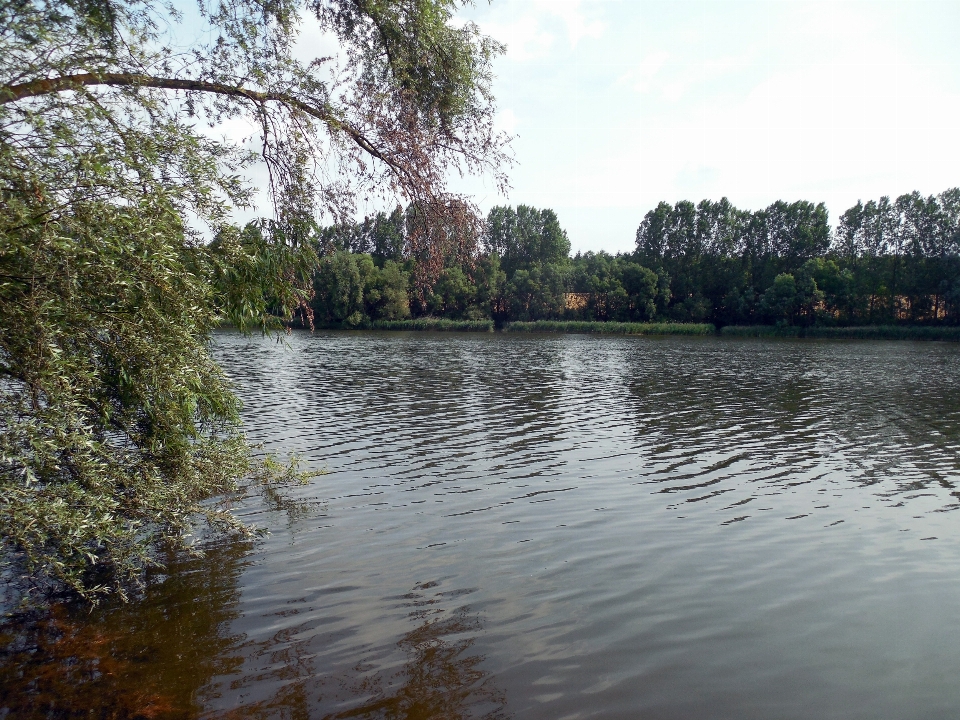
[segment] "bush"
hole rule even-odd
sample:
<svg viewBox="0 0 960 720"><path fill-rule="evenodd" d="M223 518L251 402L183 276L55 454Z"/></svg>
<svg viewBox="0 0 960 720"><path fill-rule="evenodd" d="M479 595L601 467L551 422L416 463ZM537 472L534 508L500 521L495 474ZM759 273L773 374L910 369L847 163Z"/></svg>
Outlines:
<svg viewBox="0 0 960 720"><path fill-rule="evenodd" d="M775 326L757 325L759 326L725 326L719 333L724 336L737 337L779 337L802 338L844 339L899 340L928 340L960 342L960 327L902 326L818 327Z"/></svg>
<svg viewBox="0 0 960 720"><path fill-rule="evenodd" d="M402 331L438 331L461 332L493 332L494 324L492 320L452 320L444 318L423 317L409 320L379 321L372 323L371 328L379 330Z"/></svg>

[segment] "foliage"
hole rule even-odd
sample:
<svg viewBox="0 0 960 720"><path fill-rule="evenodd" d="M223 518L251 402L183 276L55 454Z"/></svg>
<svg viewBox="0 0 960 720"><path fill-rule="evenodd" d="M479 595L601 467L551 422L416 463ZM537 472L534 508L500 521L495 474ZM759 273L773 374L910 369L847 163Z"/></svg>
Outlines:
<svg viewBox="0 0 960 720"><path fill-rule="evenodd" d="M881 326L828 327L816 326L804 327L780 325L736 326L724 326L719 333L724 336L745 337L780 337L803 338L879 340L927 340L960 342L960 327L904 326Z"/></svg>
<svg viewBox="0 0 960 720"><path fill-rule="evenodd" d="M490 172L502 186L505 139L493 132L490 61L502 48L471 25L454 22L455 0L350 2L346 0L230 1L199 5L202 22L188 29L196 43L179 53L171 49L180 15L165 3L153 0L0 0L0 538L0 554L35 585L69 588L92 600L111 590L122 594L165 545L185 546L199 517L216 529L245 531L214 497L229 495L244 476L277 474L255 462L238 426L238 404L228 381L208 353L209 332L221 322L268 331L298 311L309 325L317 213L340 219L352 215L358 193L416 200L420 233L402 248L446 257L445 238L468 236L477 222L470 202L445 191L447 171ZM377 218L368 233L383 262L338 255L326 267L341 281L332 304L341 319L405 316L406 271L385 261L397 257L396 217ZM255 158L242 149L204 137L195 125L244 116L259 128L259 159L266 163L274 217L238 229L229 222L234 208L250 206L251 193L242 176ZM341 56L301 63L293 51L302 12L309 12L342 42Z"/></svg>
<svg viewBox="0 0 960 720"><path fill-rule="evenodd" d="M492 208L487 217L485 243L488 252L498 254L503 269L509 276L519 269L528 270L545 263L563 263L567 261L571 246L566 233L561 227L554 211L549 209L540 210L520 204L516 209L500 206Z"/></svg>
<svg viewBox="0 0 960 720"><path fill-rule="evenodd" d="M831 230L823 204L777 202L757 212L740 211L726 200L661 204L647 214L637 232L637 248L631 255L588 252L569 257L566 235L552 211L526 207L494 207L488 215L483 243L470 254L448 253L436 281L419 289L411 282L409 297L411 314L464 318L490 318L499 324L522 321L676 322L685 324L748 325L761 323L797 327L904 323L938 325L960 323L960 190L952 190L925 198L916 193L855 206L842 215L835 233ZM363 237L368 220L351 230L337 230L346 237ZM411 277L419 276L416 256L403 263Z"/></svg>
<svg viewBox="0 0 960 720"><path fill-rule="evenodd" d="M408 292L409 276L395 261L388 260L378 269L370 255L351 253L345 250L338 250L320 259L314 277L314 296L311 303L316 321L326 327L335 326L356 327L367 323L372 319L401 320L410 316Z"/></svg>
<svg viewBox="0 0 960 720"><path fill-rule="evenodd" d="M642 335L707 335L715 333L715 327L709 324L673 323L647 323L539 320L531 322L510 322L503 327L506 332L546 332L596 334Z"/></svg>
<svg viewBox="0 0 960 720"><path fill-rule="evenodd" d="M4 376L0 404L0 526L6 556L19 559L31 575L61 583L90 598L111 588L118 591L153 560L152 551L160 541L184 543L198 513L219 529L240 529L231 515L218 505L201 504L209 496L232 492L251 468L251 453L235 429L238 407L225 377L209 356L206 343L210 331L223 315L242 323L258 317L266 275L254 275L255 283L221 285L217 279L248 274L242 263L259 250L235 237L210 248L186 241L179 218L159 192L148 196L132 192L128 208L108 203L77 203L71 213L4 233L0 264L0 372ZM32 211L12 201L6 204L5 227ZM259 253L255 273L270 253Z"/></svg>
<svg viewBox="0 0 960 720"><path fill-rule="evenodd" d="M421 317L416 319L404 320L383 320L374 322L371 327L380 330L401 330L467 332L492 332L495 324L490 320L452 320L444 318Z"/></svg>
<svg viewBox="0 0 960 720"><path fill-rule="evenodd" d="M363 319L364 287L373 267L369 256L353 254L343 250L339 250L321 259L315 274L315 293L313 303L316 317L322 324L341 323L351 326L359 325Z"/></svg>
<svg viewBox="0 0 960 720"><path fill-rule="evenodd" d="M825 207L805 202L778 202L756 212L736 210L725 198L719 202L661 204L647 214L637 231L635 260L652 269L670 275L671 297L662 314L677 319L695 319L696 314L720 324L769 323L840 325L901 322L926 323L960 322L960 190L953 189L926 198L915 192L897 198L859 203L842 214L835 233L831 232Z"/></svg>
<svg viewBox="0 0 960 720"><path fill-rule="evenodd" d="M410 316L410 308L407 290L409 286L409 276L398 263L388 259L381 268L374 267L369 276L369 280L365 295L365 306L368 314L371 318L392 321L404 320Z"/></svg>
<svg viewBox="0 0 960 720"><path fill-rule="evenodd" d="M603 252L596 253L588 252L573 259L570 284L574 292L586 294L589 298L583 310L584 319L623 321L640 321L653 319L656 313L656 300L661 293L667 292L669 278L658 274L626 257L615 257Z"/></svg>

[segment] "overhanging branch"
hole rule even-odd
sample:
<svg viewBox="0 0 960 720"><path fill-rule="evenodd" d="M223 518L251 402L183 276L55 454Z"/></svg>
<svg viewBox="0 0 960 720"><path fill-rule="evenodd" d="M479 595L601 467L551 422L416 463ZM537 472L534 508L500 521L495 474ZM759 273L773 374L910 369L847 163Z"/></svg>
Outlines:
<svg viewBox="0 0 960 720"><path fill-rule="evenodd" d="M331 131L341 131L347 134L361 149L390 166L394 171L404 175L408 174L406 169L381 151L357 129L334 114L329 107L318 107L286 93L262 92L210 81L159 77L135 73L83 73L72 75L36 80L9 86L0 86L0 104L5 104L27 98L76 89L86 86L104 85L118 87L145 87L217 94L245 99L261 105L272 101L293 108L325 123Z"/></svg>

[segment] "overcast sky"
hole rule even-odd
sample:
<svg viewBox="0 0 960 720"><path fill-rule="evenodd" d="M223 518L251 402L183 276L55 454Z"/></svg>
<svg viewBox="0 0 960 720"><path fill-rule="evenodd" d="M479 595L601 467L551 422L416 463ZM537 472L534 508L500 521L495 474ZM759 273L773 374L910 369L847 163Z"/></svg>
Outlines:
<svg viewBox="0 0 960 720"><path fill-rule="evenodd" d="M736 206L755 210L778 199L826 202L832 221L857 200L910 192L935 193L960 184L960 2L805 2L795 1L497 0L479 3L467 15L509 48L497 62L495 87L502 127L516 135L510 198L497 197L489 185L471 185L483 209L504 202L555 209L576 250L630 251L642 216L658 202L728 197Z"/></svg>

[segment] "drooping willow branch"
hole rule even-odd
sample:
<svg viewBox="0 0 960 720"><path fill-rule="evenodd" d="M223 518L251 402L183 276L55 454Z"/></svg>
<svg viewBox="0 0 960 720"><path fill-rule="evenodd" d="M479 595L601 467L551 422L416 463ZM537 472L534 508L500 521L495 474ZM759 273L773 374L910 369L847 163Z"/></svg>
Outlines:
<svg viewBox="0 0 960 720"><path fill-rule="evenodd" d="M0 87L0 105L28 98L71 90L86 86L143 87L209 93L246 99L260 105L270 102L280 103L321 121L332 131L344 131L361 149L386 164L397 174L407 175L409 170L379 149L360 131L334 113L329 107L318 107L286 93L263 92L216 82L191 79L167 78L135 73L81 73L62 77L40 79L18 84Z"/></svg>

